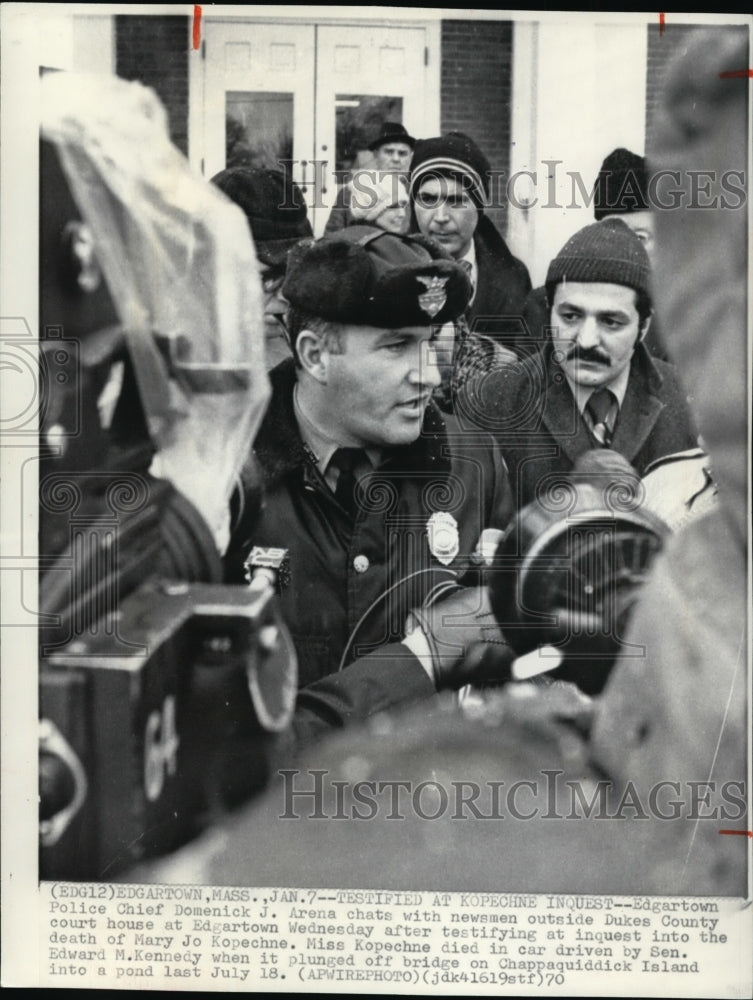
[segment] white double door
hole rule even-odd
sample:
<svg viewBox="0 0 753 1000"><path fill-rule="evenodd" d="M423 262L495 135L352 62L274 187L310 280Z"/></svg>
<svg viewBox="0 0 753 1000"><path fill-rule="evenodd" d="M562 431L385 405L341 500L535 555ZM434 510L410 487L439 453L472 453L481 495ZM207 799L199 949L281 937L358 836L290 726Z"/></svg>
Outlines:
<svg viewBox="0 0 753 1000"><path fill-rule="evenodd" d="M314 231L321 235L336 195L338 178L352 167L369 163L366 147L384 121L400 121L412 136L436 135L439 122L439 94L432 62L439 54L430 50L431 26L386 27L360 23L344 25L254 22L247 20L205 20L201 78L194 90L200 105L192 114L191 157L208 179L227 166L240 163L273 168L282 163L304 190Z"/></svg>

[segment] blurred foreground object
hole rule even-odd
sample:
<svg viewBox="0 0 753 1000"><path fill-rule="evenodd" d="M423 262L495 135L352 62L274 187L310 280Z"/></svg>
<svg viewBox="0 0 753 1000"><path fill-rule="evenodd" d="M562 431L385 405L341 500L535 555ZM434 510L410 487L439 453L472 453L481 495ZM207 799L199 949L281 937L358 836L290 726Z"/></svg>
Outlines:
<svg viewBox="0 0 753 1000"><path fill-rule="evenodd" d="M165 111L150 89L115 78L53 73L41 78L42 137L54 145L75 200L91 232L97 256L125 336L150 436L158 451L154 473L171 481L195 506L209 526L222 553L228 538L227 510L236 481L264 411L269 391L264 367L261 282L252 278L259 270L244 214L190 169L186 160L169 140Z"/></svg>
<svg viewBox="0 0 753 1000"><path fill-rule="evenodd" d="M537 497L518 512L504 532L500 531L491 555L484 560L481 588L458 588L449 582L438 585L411 617L426 639L424 654L432 665L436 689L489 686L537 677L544 683L568 680L589 696L601 692L616 661L623 656L644 656L643 645L626 646L625 635L631 614L654 561L670 534L669 526L645 505L645 489L636 471L619 452L597 448L580 456L569 474L546 478ZM411 636L405 642L416 646L419 641Z"/></svg>
<svg viewBox="0 0 753 1000"><path fill-rule="evenodd" d="M675 532L692 520L716 508L718 501L718 488L713 479L708 456L700 449L692 449L688 451L666 456L651 464L646 471L642 481L646 506L665 521Z"/></svg>
<svg viewBox="0 0 753 1000"><path fill-rule="evenodd" d="M270 583L244 587L221 586L221 557L229 528L230 498L269 396L263 354L260 281L245 218L221 193L190 173L186 160L169 144L164 111L150 90L113 78L82 78L57 72L43 77L40 206L40 360L43 401L40 431L40 876L45 879L109 877L136 859L184 843L208 816L261 788L266 778L265 745L290 721L296 686L296 659ZM258 505L260 498L247 480L246 504Z"/></svg>
<svg viewBox="0 0 753 1000"><path fill-rule="evenodd" d="M695 171L710 179L704 210L656 210L656 284L661 290L657 305L668 352L681 373L718 486L717 505L676 533L656 567L634 614L627 639L646 643L647 655L643 661L625 661L612 676L596 718L593 740L595 761L620 785L639 776L645 787L662 780L714 782L716 788L733 781L745 804L751 732L746 708L749 676L747 566L749 515L749 400L750 350L747 297L749 284L749 217L746 201L729 208L722 194L731 177L746 178L749 161L750 80L734 72L750 65L748 29L729 27L697 33L685 54L669 68L648 159L652 171L679 170L686 204L691 203ZM655 885L676 886L678 891L745 895L751 846L748 836L719 836L720 828L751 829L748 810L731 821L657 822L645 834L646 865Z"/></svg>

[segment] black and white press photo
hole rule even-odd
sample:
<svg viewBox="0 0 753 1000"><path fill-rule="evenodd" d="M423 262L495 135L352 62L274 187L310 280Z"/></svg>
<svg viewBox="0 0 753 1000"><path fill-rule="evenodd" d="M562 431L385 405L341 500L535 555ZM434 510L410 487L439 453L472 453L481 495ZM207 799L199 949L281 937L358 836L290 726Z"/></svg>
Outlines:
<svg viewBox="0 0 753 1000"><path fill-rule="evenodd" d="M3 932L3 985L64 988L479 995L741 996L751 987L750 644L750 15L385 7L6 4L2 5L2 322Z"/></svg>

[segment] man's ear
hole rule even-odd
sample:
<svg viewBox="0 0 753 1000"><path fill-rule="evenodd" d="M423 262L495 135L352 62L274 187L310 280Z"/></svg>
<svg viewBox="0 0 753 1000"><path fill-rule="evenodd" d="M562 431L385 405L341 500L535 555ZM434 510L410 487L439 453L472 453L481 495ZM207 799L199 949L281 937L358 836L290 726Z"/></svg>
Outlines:
<svg viewBox="0 0 753 1000"><path fill-rule="evenodd" d="M639 342L642 342L645 338L647 334L651 324L653 313L650 313L645 319L640 329L639 336Z"/></svg>
<svg viewBox="0 0 753 1000"><path fill-rule="evenodd" d="M296 349L302 368L317 381L322 384L326 384L328 372L329 353L324 337L304 327L300 332L296 341Z"/></svg>

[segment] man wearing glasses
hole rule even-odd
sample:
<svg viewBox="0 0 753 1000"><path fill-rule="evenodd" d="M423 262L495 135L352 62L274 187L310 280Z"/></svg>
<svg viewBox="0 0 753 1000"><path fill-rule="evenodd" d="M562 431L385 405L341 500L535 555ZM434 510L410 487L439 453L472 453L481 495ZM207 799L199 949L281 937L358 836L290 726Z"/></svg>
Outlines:
<svg viewBox="0 0 753 1000"><path fill-rule="evenodd" d="M299 187L285 172L264 168L252 168L239 166L224 170L213 178L212 182L243 210L247 218L261 267L267 367L271 369L290 354L285 329L285 314L287 304L281 293L286 271L287 252L300 240L313 235L303 195Z"/></svg>

